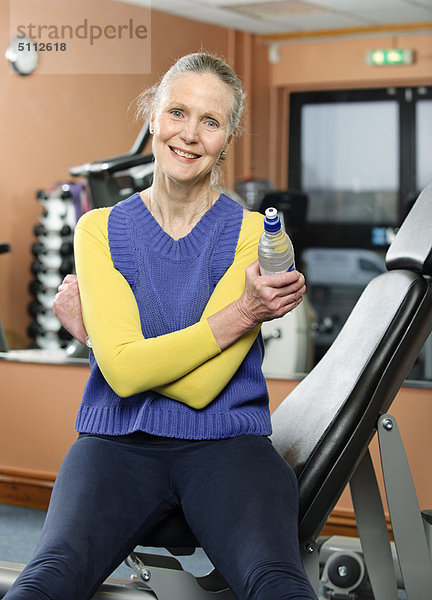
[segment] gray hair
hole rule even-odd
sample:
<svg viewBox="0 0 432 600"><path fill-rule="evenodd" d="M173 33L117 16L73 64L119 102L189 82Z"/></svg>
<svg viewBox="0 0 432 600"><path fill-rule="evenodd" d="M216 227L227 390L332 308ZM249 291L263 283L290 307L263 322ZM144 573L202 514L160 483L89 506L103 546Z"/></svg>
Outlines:
<svg viewBox="0 0 432 600"><path fill-rule="evenodd" d="M156 111L162 96L166 88L175 76L186 73L191 73L212 74L216 76L232 90L233 96L233 104L230 115L229 120L230 129L228 135L235 133L238 134L240 129L240 124L244 107L244 101L246 96L243 91L241 82L231 67L222 59L214 55L202 52L198 52L183 56L174 63L162 78L158 84L140 94L136 101L137 109L137 117L149 118L152 113Z"/></svg>

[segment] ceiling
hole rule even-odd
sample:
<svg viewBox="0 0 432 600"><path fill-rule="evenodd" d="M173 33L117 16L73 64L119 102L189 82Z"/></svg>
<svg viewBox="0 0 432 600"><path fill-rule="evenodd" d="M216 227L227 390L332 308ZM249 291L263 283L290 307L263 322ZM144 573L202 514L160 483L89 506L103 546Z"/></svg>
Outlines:
<svg viewBox="0 0 432 600"><path fill-rule="evenodd" d="M432 22L432 0L266 0L262 1L244 0L116 0L124 2L148 7L198 21L210 23L256 34L274 34L304 32L317 32L321 30L336 30L406 24Z"/></svg>

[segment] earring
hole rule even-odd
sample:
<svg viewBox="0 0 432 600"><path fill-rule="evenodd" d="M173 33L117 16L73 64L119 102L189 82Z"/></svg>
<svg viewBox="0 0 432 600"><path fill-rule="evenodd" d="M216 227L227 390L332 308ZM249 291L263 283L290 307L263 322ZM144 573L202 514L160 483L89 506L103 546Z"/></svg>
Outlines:
<svg viewBox="0 0 432 600"><path fill-rule="evenodd" d="M150 125L149 130L150 135L153 135L154 133L154 131Z"/></svg>
<svg viewBox="0 0 432 600"><path fill-rule="evenodd" d="M224 149L221 153L221 156L225 156L226 155L226 151Z"/></svg>

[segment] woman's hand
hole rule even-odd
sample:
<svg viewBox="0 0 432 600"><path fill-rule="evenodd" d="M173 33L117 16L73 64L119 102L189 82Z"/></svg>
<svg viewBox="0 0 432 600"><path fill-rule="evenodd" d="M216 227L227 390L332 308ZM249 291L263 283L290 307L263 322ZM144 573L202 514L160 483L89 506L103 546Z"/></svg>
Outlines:
<svg viewBox="0 0 432 600"><path fill-rule="evenodd" d="M58 288L58 292L53 300L52 310L63 326L71 335L84 345L86 340L87 334L83 321L80 296L77 277L68 273Z"/></svg>
<svg viewBox="0 0 432 600"><path fill-rule="evenodd" d="M306 290L304 276L297 271L261 276L257 260L246 268L245 287L241 296L236 300L221 310L209 317L208 321L220 350L224 350L247 333L263 323L283 316L295 308L302 301L302 297Z"/></svg>
<svg viewBox="0 0 432 600"><path fill-rule="evenodd" d="M237 302L244 324L252 328L265 321L269 321L283 316L299 305L306 290L304 275L296 271L292 271L270 275L260 276L258 260L247 267L244 292Z"/></svg>

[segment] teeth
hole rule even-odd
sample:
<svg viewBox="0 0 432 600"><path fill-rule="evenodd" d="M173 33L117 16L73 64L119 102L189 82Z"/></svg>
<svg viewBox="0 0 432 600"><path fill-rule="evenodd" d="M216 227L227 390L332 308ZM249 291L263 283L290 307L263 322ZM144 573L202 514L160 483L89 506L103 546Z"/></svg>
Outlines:
<svg viewBox="0 0 432 600"><path fill-rule="evenodd" d="M182 157L193 159L198 157L198 155L194 154L187 153L177 149L173 148L171 149L178 155Z"/></svg>

